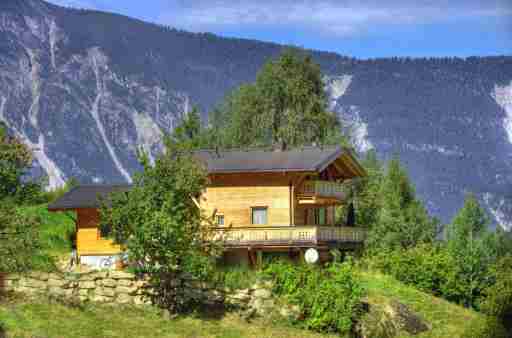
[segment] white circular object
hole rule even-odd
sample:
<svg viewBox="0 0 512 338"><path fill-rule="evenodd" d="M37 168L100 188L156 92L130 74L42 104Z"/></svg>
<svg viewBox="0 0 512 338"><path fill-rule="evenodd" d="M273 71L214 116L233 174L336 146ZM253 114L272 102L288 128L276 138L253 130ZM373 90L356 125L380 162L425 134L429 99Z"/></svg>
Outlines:
<svg viewBox="0 0 512 338"><path fill-rule="evenodd" d="M317 262L319 258L319 254L317 250L313 248L310 248L306 250L305 255L304 257L306 262L310 264L313 264Z"/></svg>

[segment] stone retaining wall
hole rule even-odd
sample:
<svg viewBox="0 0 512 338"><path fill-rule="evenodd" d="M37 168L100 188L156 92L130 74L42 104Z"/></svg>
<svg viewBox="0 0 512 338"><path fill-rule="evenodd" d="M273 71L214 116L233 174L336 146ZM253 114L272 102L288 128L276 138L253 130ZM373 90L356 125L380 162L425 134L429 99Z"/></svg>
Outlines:
<svg viewBox="0 0 512 338"><path fill-rule="evenodd" d="M101 303L143 305L151 303L148 296L151 291L148 287L147 280L126 272L118 271L98 271L86 273L50 273L34 272L23 275L10 274L3 277L5 290L28 294L44 294L69 299L78 299L83 302L96 302ZM222 303L229 306L240 308L250 314L266 315L277 310L281 315L288 316L295 315L299 309L287 306L281 306L277 307L270 290L271 284L267 282L254 284L251 288L234 290L214 288L205 283L189 280L185 280L188 285L185 289L188 297L200 299L208 303Z"/></svg>

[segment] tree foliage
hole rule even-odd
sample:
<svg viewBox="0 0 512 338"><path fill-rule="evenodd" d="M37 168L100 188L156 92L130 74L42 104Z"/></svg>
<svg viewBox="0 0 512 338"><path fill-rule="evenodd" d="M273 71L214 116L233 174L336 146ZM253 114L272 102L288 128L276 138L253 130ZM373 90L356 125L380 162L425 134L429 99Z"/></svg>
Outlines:
<svg viewBox="0 0 512 338"><path fill-rule="evenodd" d="M209 220L195 204L194 199L199 197L206 185L207 178L203 169L193 158L187 149L193 145L193 135L187 133L197 127L185 124L179 133L184 133L169 139L166 152L151 165L146 157L142 157L143 171L135 175L133 186L129 192L114 194L110 205L105 204L101 211L104 232L109 233L112 238L125 249L130 262L135 262L138 270L149 273L151 283L156 292L153 298L154 303L173 312L180 312L188 309L191 299L187 298L183 279L187 276L204 280L210 275L218 248L215 242L207 241L208 231L207 224ZM180 135L185 136L186 140L181 139ZM184 143L174 142L178 139Z"/></svg>
<svg viewBox="0 0 512 338"><path fill-rule="evenodd" d="M372 211L370 221L374 222L369 234L368 243L370 247L377 248L407 248L412 247L420 243L429 243L433 241L436 235L438 226L438 221L430 217L422 202L416 198L414 188L405 170L400 164L399 159L396 157L389 161L386 173L382 178L378 193L376 192L377 181L370 187L373 190L367 191L370 195L370 202L372 207ZM377 193L379 198L375 198ZM378 173L375 177L379 178Z"/></svg>
<svg viewBox="0 0 512 338"><path fill-rule="evenodd" d="M4 124L0 124L0 199L9 199L21 203L32 201L35 197L41 195L41 184L23 180L24 175L32 163L32 154L30 149L19 139L8 134Z"/></svg>
<svg viewBox="0 0 512 338"><path fill-rule="evenodd" d="M229 94L221 105L216 109L211 122L212 129L217 132L217 136L214 140L217 146L226 147L265 146L279 144L291 147L300 146L315 143L323 144L330 143L338 143L346 141L341 134L340 124L335 114L327 111L327 100L322 79L320 68L309 56L294 50L289 50L282 53L279 58L267 62L258 73L254 83L242 85Z"/></svg>
<svg viewBox="0 0 512 338"><path fill-rule="evenodd" d="M35 217L28 216L22 213L14 203L4 200L0 205L0 272L24 272L32 269L47 270L51 269L53 265L51 258L44 253L40 244L39 237L40 220Z"/></svg>
<svg viewBox="0 0 512 338"><path fill-rule="evenodd" d="M496 262L497 248L496 236L488 231L489 220L488 217L476 198L474 194L467 194L464 204L447 228L447 248L456 261L452 269L457 270L458 278L458 283L465 295L460 297L464 299L465 306L476 305L482 294L484 289L489 285L490 279L490 267Z"/></svg>
<svg viewBox="0 0 512 338"><path fill-rule="evenodd" d="M264 268L263 273L273 279L273 293L284 297L290 302L299 306L304 316L304 321L300 324L309 329L324 332L336 332L345 333L350 331L354 322L361 313L361 300L365 293L363 286L356 276L351 262L333 263L326 268L322 268L309 265L295 265L281 261L277 261L270 264Z"/></svg>
<svg viewBox="0 0 512 338"><path fill-rule="evenodd" d="M24 176L32 163L32 154L30 150L21 140L8 134L6 126L0 123L0 258L0 272L20 272L35 268L46 269L52 266L51 259L43 253L39 241L38 231L40 226L40 220L34 217L27 216L20 212L19 205L29 202L33 202L41 197L41 184L25 180Z"/></svg>
<svg viewBox="0 0 512 338"><path fill-rule="evenodd" d="M357 223L363 226L371 229L376 227L379 213L381 207L380 188L384 175L382 166L378 159L374 150L370 150L362 162L363 166L367 172L367 176L357 180L350 186L349 190L351 194L350 198L355 202L355 211Z"/></svg>

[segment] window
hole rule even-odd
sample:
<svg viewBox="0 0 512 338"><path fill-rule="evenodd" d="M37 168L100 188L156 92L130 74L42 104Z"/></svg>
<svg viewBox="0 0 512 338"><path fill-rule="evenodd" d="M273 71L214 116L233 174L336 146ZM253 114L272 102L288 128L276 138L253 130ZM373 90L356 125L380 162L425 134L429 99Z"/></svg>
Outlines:
<svg viewBox="0 0 512 338"><path fill-rule="evenodd" d="M225 222L224 224L224 215L222 214L217 214L216 217L216 221L217 225L222 226L224 226Z"/></svg>
<svg viewBox="0 0 512 338"><path fill-rule="evenodd" d="M263 225L267 224L268 216L267 218L268 208L266 207L252 207L251 210L252 210L251 221L253 225Z"/></svg>
<svg viewBox="0 0 512 338"><path fill-rule="evenodd" d="M315 224L318 225L325 225L326 223L326 208L316 208L318 209L314 209L315 220Z"/></svg>

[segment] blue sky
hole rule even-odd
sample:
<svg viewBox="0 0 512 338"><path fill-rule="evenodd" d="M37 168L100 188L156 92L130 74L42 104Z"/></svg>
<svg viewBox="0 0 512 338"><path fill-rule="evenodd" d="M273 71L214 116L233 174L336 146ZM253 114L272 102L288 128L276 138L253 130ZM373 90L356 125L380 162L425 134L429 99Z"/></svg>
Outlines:
<svg viewBox="0 0 512 338"><path fill-rule="evenodd" d="M147 0L46 0L56 4L73 7L95 9L118 13L195 32L211 32L223 36L247 38L294 45L306 48L336 52L345 55L362 58L397 56L433 56L512 55L512 0L348 0Z"/></svg>

